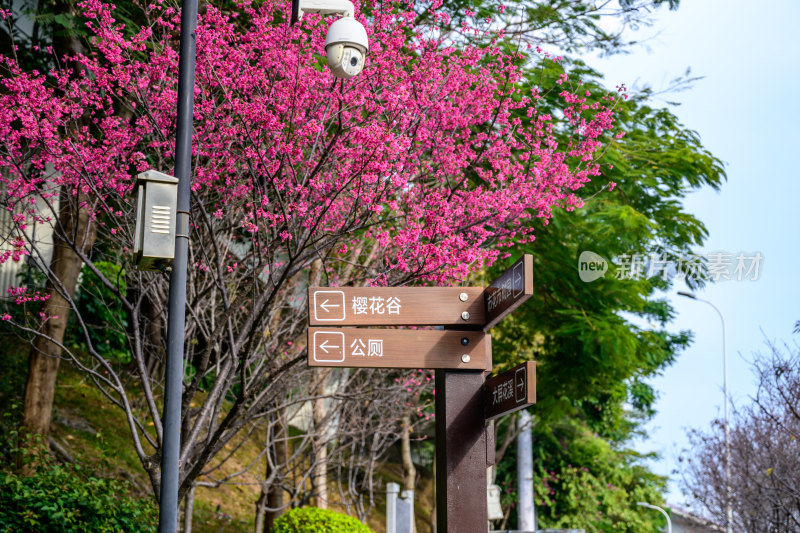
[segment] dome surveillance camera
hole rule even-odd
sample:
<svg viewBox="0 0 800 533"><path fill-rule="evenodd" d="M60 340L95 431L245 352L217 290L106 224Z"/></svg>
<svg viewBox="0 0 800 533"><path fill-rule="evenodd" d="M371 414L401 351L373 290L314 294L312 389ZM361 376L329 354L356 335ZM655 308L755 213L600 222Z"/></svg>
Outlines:
<svg viewBox="0 0 800 533"><path fill-rule="evenodd" d="M366 30L363 25L351 16L345 16L333 22L328 31L325 43L326 54L329 67L336 77L348 79L359 74L364 66L365 58L369 48Z"/></svg>
<svg viewBox="0 0 800 533"><path fill-rule="evenodd" d="M331 25L326 36L325 47L328 64L334 75L339 78L348 79L359 74L364 66L365 57L369 49L368 39L365 27L354 18L355 8L350 0L292 0L291 25L301 19L305 12L343 15Z"/></svg>

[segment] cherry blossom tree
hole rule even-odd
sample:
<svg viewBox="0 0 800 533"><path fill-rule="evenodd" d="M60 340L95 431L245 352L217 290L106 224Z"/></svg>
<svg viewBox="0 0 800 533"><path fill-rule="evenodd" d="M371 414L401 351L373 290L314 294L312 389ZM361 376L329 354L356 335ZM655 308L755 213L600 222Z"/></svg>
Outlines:
<svg viewBox="0 0 800 533"><path fill-rule="evenodd" d="M335 399L352 412L353 405L367 406L383 392L379 382L368 388L362 380L339 380L333 388L305 365L305 288L310 285L357 285L456 284L502 255L515 243L533 240L532 218L549 219L552 208L582 205L576 191L598 173L603 134L613 128L614 94L589 105L585 90L567 91L564 84L523 93L519 88L521 54L509 52L501 34L456 47L429 23L417 28L413 6L367 2L359 16L367 27L372 48L362 75L346 82L332 77L321 55L327 21L310 14L292 28L287 23L287 3L240 1L232 10L207 5L198 22L191 224L181 456L180 495L185 495L198 480L214 484L214 470L264 421L287 414L310 400ZM34 313L7 312L2 318L35 341L40 359L49 360L52 387L58 360L65 359L85 373L126 418L135 450L158 495L160 480L162 360L168 274L135 270L130 259L134 223L132 190L135 174L150 168L171 172L174 154L179 15L169 2L156 2L145 9L146 24L135 32L114 19L114 7L98 0L84 0L78 10L93 36L86 54L78 54L49 72L25 70L9 56L1 59L6 74L0 81L0 177L4 188L3 207L13 214L14 231L5 237L12 246L0 261L16 261L31 255L47 277L46 289L12 288L17 303L45 300ZM107 300L122 306L120 316L105 325L127 338L127 358L111 359L97 344L56 264L47 262L30 230L38 225L51 226L58 245L70 251ZM563 107L558 116L536 112L542 89L560 91ZM62 339L68 311L72 313L85 348L76 350ZM555 130L571 132L566 143L555 141ZM46 435L47 421L36 428Z"/></svg>

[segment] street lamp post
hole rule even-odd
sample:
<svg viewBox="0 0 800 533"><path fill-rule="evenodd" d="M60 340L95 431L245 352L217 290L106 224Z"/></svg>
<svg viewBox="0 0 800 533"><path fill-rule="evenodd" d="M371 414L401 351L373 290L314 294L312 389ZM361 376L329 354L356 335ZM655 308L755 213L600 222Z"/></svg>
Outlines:
<svg viewBox="0 0 800 533"><path fill-rule="evenodd" d="M711 302L697 297L694 293L679 291L678 295L706 303L712 307L718 314L721 320L722 329L723 364L724 380L723 384L724 390L724 423L725 445L725 501L726 523L726 533L732 533L732 515L730 474L731 468L731 455L730 434L729 411L728 370L727 358L726 337L726 329L724 316L720 309Z"/></svg>
<svg viewBox="0 0 800 533"><path fill-rule="evenodd" d="M180 476L180 438L186 295L188 256L192 139L196 48L196 30L198 11L198 0L182 0L180 38L177 123L175 161L175 175L178 179L175 250L169 286L167 341L167 351L162 425L163 429L158 533L175 533L177 529L179 504L178 499Z"/></svg>
<svg viewBox="0 0 800 533"><path fill-rule="evenodd" d="M669 515L663 508L644 502L637 502L636 505L641 506L660 511L666 518L667 522L667 533L672 533L672 529L671 520Z"/></svg>

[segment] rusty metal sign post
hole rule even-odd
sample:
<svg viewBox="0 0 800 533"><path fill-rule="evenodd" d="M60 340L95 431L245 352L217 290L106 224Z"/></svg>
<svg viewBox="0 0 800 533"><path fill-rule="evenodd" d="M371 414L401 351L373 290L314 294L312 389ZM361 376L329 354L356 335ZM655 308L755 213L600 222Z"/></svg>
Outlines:
<svg viewBox="0 0 800 533"><path fill-rule="evenodd" d="M308 365L313 366L396 368L435 368L436 472L437 530L441 533L485 533L488 521L487 504L486 468L494 464L494 436L486 429L485 420L535 403L535 367L531 361L493 378L485 386L485 375L491 372L491 337L485 333L533 294L532 257L527 254L486 288L473 288L309 287ZM342 326L423 326L440 326L437 330L359 328ZM503 400L490 407L488 394L494 402L494 389ZM511 374L521 367L524 372Z"/></svg>

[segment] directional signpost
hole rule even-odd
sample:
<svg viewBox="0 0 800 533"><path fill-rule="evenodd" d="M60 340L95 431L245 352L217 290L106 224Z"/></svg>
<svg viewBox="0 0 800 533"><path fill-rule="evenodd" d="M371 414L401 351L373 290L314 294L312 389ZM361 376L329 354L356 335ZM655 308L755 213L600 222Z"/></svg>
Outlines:
<svg viewBox="0 0 800 533"><path fill-rule="evenodd" d="M533 295L533 260L531 255L527 254L499 277L486 289L484 294L486 314L486 322L484 326L486 332Z"/></svg>
<svg viewBox="0 0 800 533"><path fill-rule="evenodd" d="M309 326L404 326L445 325L482 327L485 323L485 305L483 297L484 289L480 287L355 287L333 288L311 287L309 291Z"/></svg>
<svg viewBox="0 0 800 533"><path fill-rule="evenodd" d="M441 533L485 533L487 522L486 489L486 469L493 461L494 441L486 432L485 421L535 403L535 363L529 362L484 382L484 375L491 371L491 337L485 333L533 294L532 256L526 255L487 287L424 287L311 287L308 292L309 318L308 341L308 364L314 366L436 369L436 466L437 530ZM446 330L380 329L373 326L444 326ZM372 326L363 329L343 326Z"/></svg>
<svg viewBox="0 0 800 533"><path fill-rule="evenodd" d="M536 397L535 361L527 361L507 371L487 379L484 385L485 393L485 420L488 421L535 404Z"/></svg>
<svg viewBox="0 0 800 533"><path fill-rule="evenodd" d="M436 413L436 491L437 531L448 533L482 533L486 531L488 520L486 488L486 468L494 463L494 438L485 426L485 405L487 401L484 389L484 373L460 371L436 370ZM527 254L488 286L483 293L485 320L482 329L487 331L529 298L533 293L532 256Z"/></svg>
<svg viewBox="0 0 800 533"><path fill-rule="evenodd" d="M309 327L308 332L309 366L397 368L442 368L485 371L491 368L491 350L490 337L482 332L470 331L446 331L397 329L323 328Z"/></svg>

